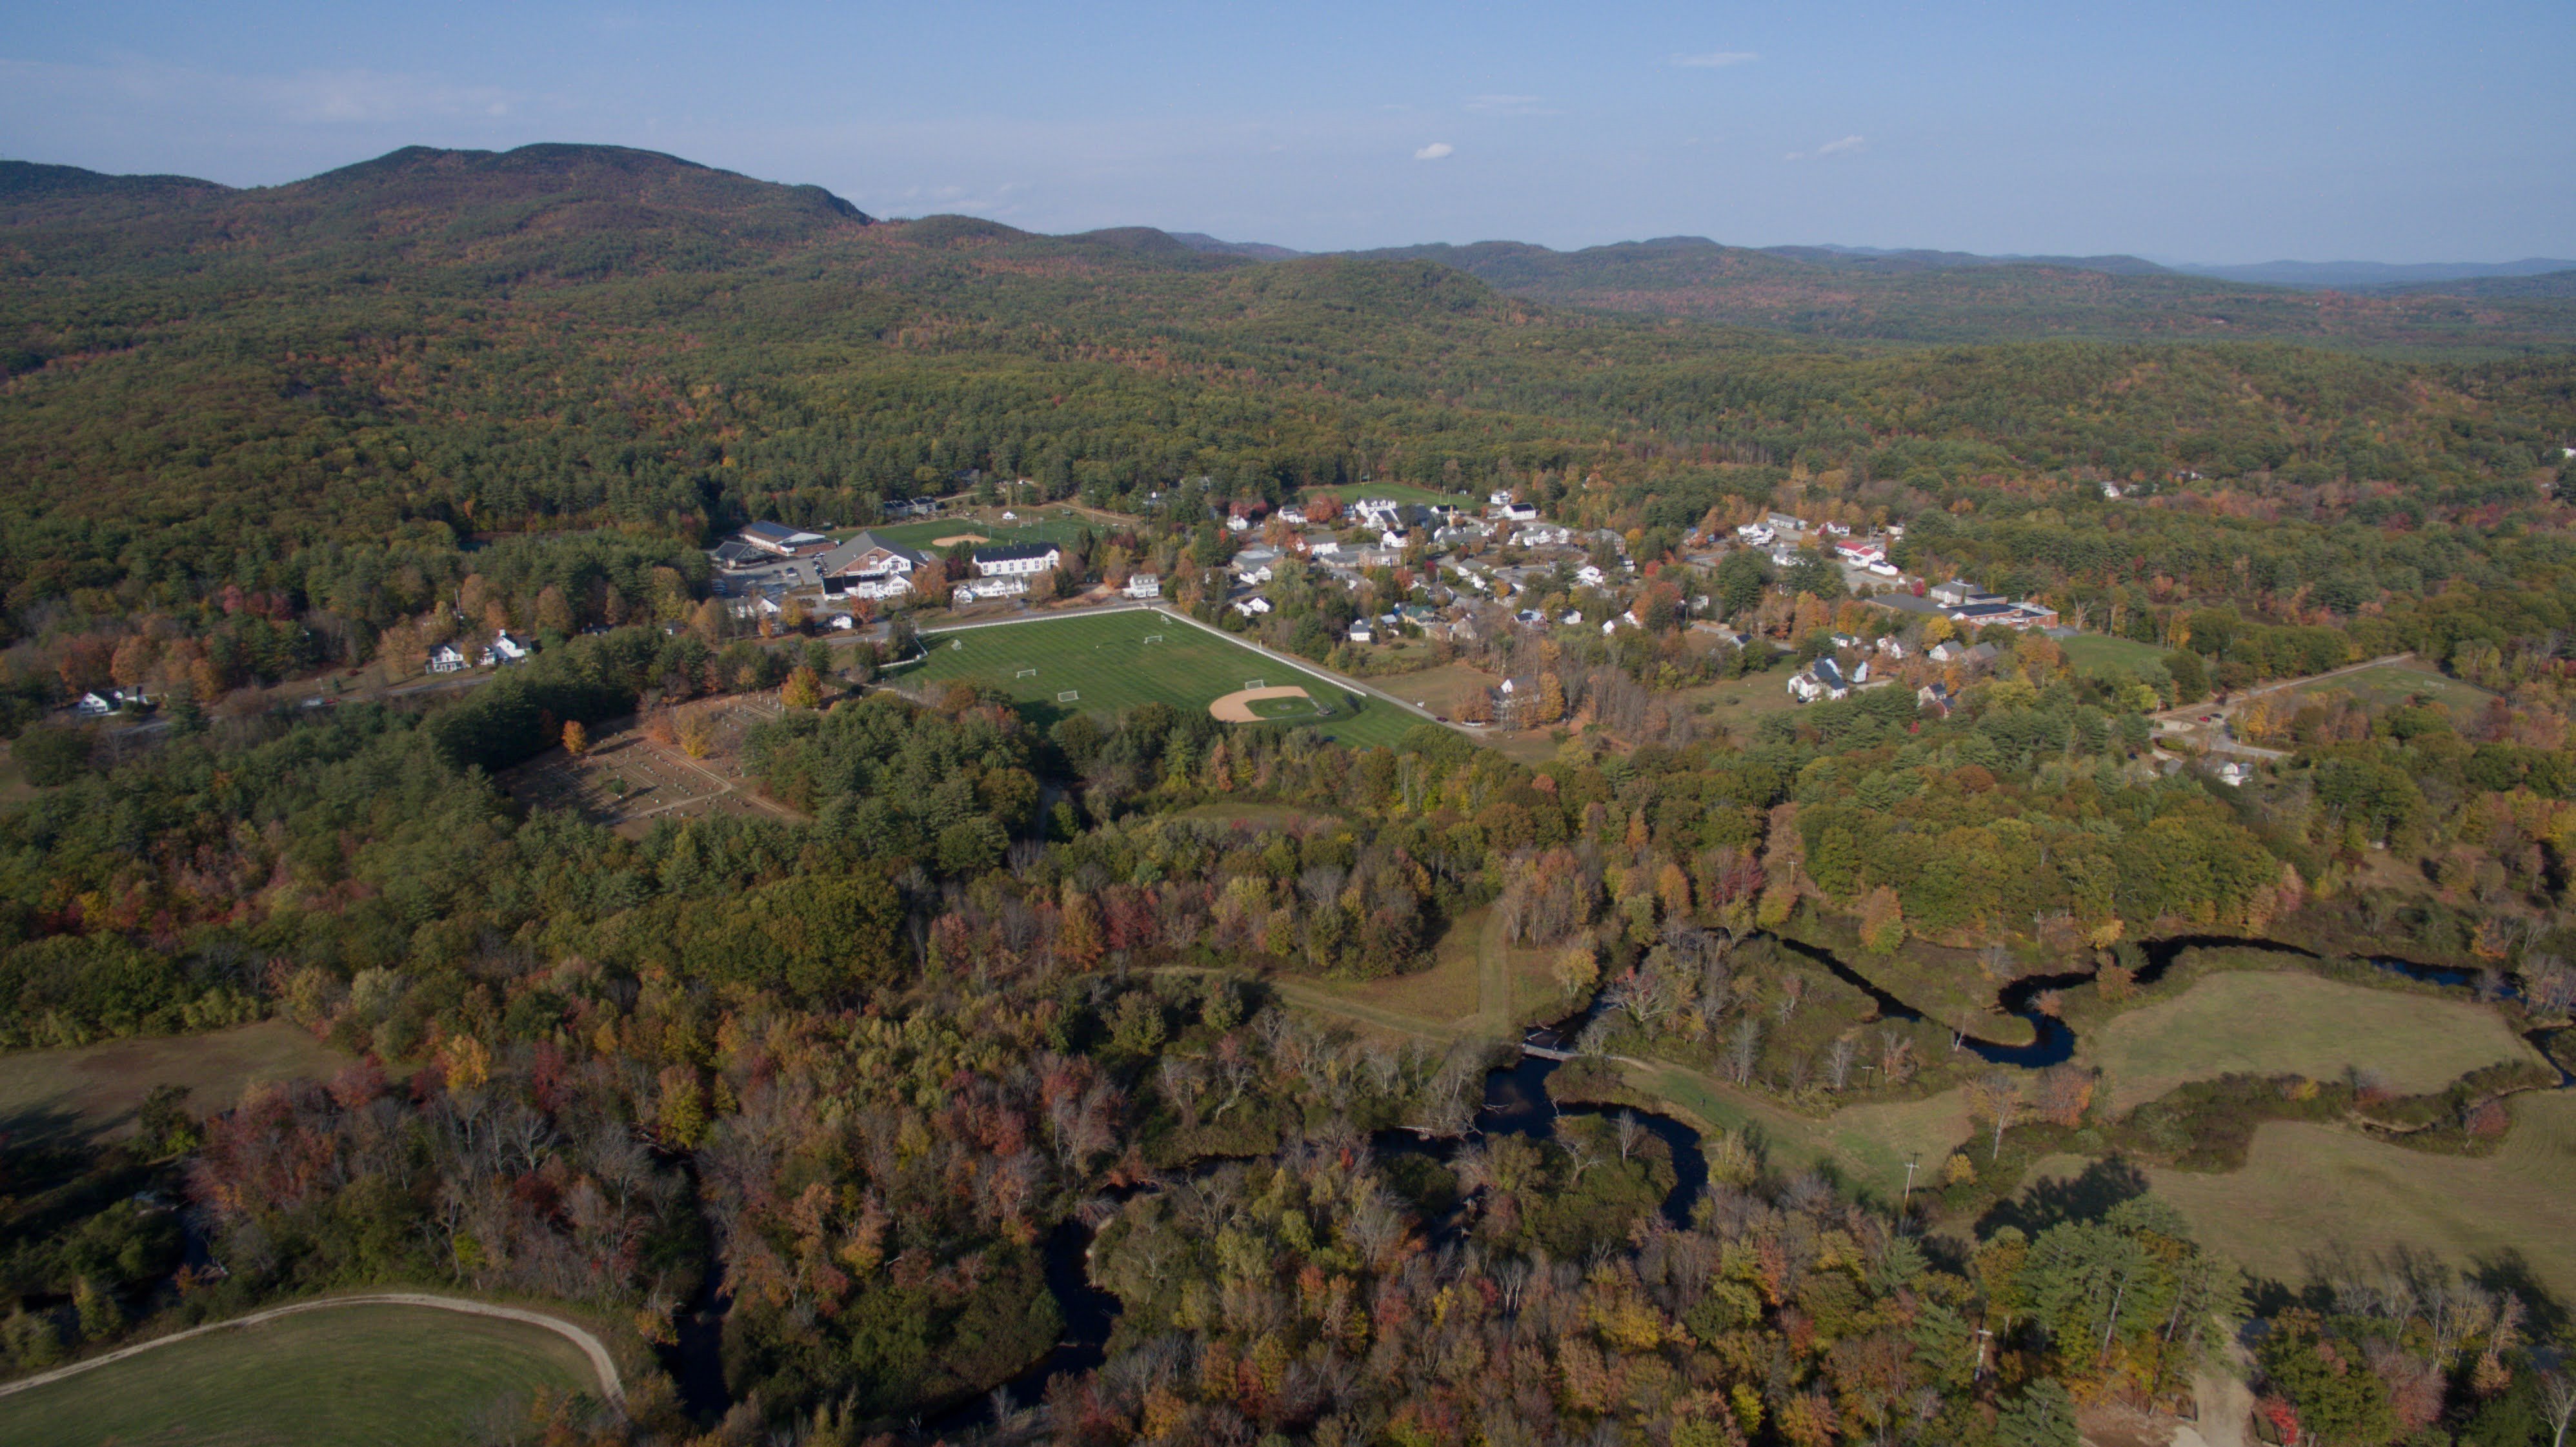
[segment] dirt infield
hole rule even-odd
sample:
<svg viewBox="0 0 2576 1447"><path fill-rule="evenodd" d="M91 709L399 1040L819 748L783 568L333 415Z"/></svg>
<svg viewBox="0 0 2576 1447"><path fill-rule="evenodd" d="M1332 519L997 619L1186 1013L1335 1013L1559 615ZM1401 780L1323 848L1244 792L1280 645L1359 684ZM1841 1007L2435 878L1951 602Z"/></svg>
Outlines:
<svg viewBox="0 0 2576 1447"><path fill-rule="evenodd" d="M1220 697L1209 704L1209 713L1220 722L1265 722L1250 706L1257 702L1278 699L1305 699L1312 702L1311 696L1305 688L1296 685L1242 690Z"/></svg>
<svg viewBox="0 0 2576 1447"><path fill-rule="evenodd" d="M933 546L942 548L963 544L982 544L990 541L987 536L969 533L962 533L941 537L933 540Z"/></svg>

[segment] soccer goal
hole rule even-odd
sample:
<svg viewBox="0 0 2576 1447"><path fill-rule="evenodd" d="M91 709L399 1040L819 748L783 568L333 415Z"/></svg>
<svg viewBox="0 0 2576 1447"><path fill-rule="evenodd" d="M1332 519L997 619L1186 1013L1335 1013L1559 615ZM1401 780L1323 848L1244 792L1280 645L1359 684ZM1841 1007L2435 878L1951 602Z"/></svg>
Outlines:
<svg viewBox="0 0 2576 1447"><path fill-rule="evenodd" d="M1060 691L1056 699L1061 703L1067 703L1079 701L1079 690Z"/></svg>
<svg viewBox="0 0 2576 1447"><path fill-rule="evenodd" d="M1246 690L1258 690L1266 687L1266 682L1262 679L1246 680L1242 687Z"/></svg>
<svg viewBox="0 0 2576 1447"><path fill-rule="evenodd" d="M1015 673L1015 678L1022 678L1035 677L1039 671L1034 667L1019 668Z"/></svg>
<svg viewBox="0 0 2576 1447"><path fill-rule="evenodd" d="M1162 644L1165 640L1165 636L1160 634L1145 635L1142 641L1144 645Z"/></svg>

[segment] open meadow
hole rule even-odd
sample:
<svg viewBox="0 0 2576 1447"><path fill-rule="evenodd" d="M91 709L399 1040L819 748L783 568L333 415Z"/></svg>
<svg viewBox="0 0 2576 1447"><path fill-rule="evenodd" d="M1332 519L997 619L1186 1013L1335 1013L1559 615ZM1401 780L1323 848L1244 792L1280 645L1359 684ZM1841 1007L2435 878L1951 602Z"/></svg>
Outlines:
<svg viewBox="0 0 2576 1447"><path fill-rule="evenodd" d="M1082 712L1109 715L1155 701L1200 714L1224 697L1250 689L1303 687L1309 701L1269 700L1255 715L1269 721L1311 723L1333 738L1359 746L1392 745L1421 719L1384 702L1260 655L1215 633L1148 609L1045 619L1007 625L924 633L925 658L886 670L888 683L932 695L945 683L964 680L999 691L1039 718Z"/></svg>
<svg viewBox="0 0 2576 1447"><path fill-rule="evenodd" d="M2217 1175L2146 1167L2152 1190L2185 1212L2198 1237L2254 1273L2295 1283L2305 1278L2308 1258L2331 1247L2382 1253L2403 1245L2429 1251L2461 1267L2519 1258L2533 1278L2564 1301L2576 1293L2576 1092L2562 1090L2520 1095L2511 1100L2512 1128L2496 1155L2480 1159L2413 1151L2337 1127L2300 1122L2266 1122L2257 1128L2244 1169ZM2035 1166L2031 1176L2073 1177L2087 1163L2077 1157L2054 1157Z"/></svg>
<svg viewBox="0 0 2576 1447"><path fill-rule="evenodd" d="M918 549L943 551L980 544L973 541L961 543L959 539L978 540L982 543L999 544L1048 542L1068 545L1086 527L1098 534L1104 525L1064 510L1036 513L1021 509L1013 522L999 521L998 509L990 519L964 512L922 521L883 525L867 530L879 537Z"/></svg>
<svg viewBox="0 0 2576 1447"><path fill-rule="evenodd" d="M2239 1072L2340 1079L2349 1069L2373 1072L2391 1087L2409 1093L2437 1090L2469 1071L2504 1061L2537 1061L2537 1054L2495 1011L2470 1002L2344 983L2296 971L2219 973L2203 978L2178 996L2124 1012L2085 1034L2083 1053L2109 1077L2111 1106L2122 1112L2187 1082Z"/></svg>
<svg viewBox="0 0 2576 1447"><path fill-rule="evenodd" d="M284 1020L269 1020L201 1034L116 1040L70 1049L16 1051L0 1054L0 1131L19 1132L35 1126L59 1126L77 1131L115 1133L130 1124L134 1112L154 1086L173 1083L190 1089L189 1108L201 1114L234 1106L250 1083L330 1078L350 1061L319 1043L310 1032Z"/></svg>
<svg viewBox="0 0 2576 1447"><path fill-rule="evenodd" d="M2115 670L2137 673L2150 664L2160 665L2166 651L2150 644L2101 634L2086 633L2055 640L2065 658L2078 674L2092 676Z"/></svg>
<svg viewBox="0 0 2576 1447"><path fill-rule="evenodd" d="M701 699L673 708L658 725L631 717L602 726L588 751L577 759L557 747L500 774L500 784L517 800L533 807L577 810L589 821L638 837L659 817L686 819L719 815L774 818L793 817L791 810L758 795L743 767L742 744L750 727L777 718L783 709L775 694L766 692ZM656 737L666 725L670 737Z"/></svg>
<svg viewBox="0 0 2576 1447"><path fill-rule="evenodd" d="M118 1447L294 1447L365 1443L386 1447L520 1439L529 1403L542 1391L558 1399L598 1387L578 1347L536 1325L387 1304L310 1312L197 1337L0 1398L0 1441L31 1444L114 1444Z"/></svg>
<svg viewBox="0 0 2576 1447"><path fill-rule="evenodd" d="M2380 708L2393 706L2420 695L2444 707L2458 722L2464 724L2484 714L2496 696L2483 689L2440 673L2436 667L2417 658L2397 663L2383 664L2302 685L2290 691L2295 697L2341 692L2361 703Z"/></svg>
<svg viewBox="0 0 2576 1447"><path fill-rule="evenodd" d="M1718 1082L1698 1071L1667 1063L1630 1062L1625 1073L1631 1086L1660 1106L1713 1129L1746 1129L1758 1139L1768 1166L1785 1174L1812 1167L1823 1170L1847 1186L1892 1202L1905 1190L1908 1162L1920 1163L1914 1184L1923 1185L1971 1130L1964 1091L1955 1089L1919 1099L1846 1106L1821 1119L1804 1116Z"/></svg>

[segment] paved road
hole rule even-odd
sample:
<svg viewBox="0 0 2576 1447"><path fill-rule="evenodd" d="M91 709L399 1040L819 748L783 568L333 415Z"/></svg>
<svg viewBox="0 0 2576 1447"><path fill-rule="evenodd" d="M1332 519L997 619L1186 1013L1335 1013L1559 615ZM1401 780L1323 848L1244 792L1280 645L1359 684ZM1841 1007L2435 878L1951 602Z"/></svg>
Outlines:
<svg viewBox="0 0 2576 1447"><path fill-rule="evenodd" d="M0 1385L1 1398L201 1335L248 1326L300 1313L356 1305L394 1305L413 1306L516 1321L553 1331L573 1342L589 1361L605 1399L621 1406L625 1399L622 1380L607 1347L591 1332L563 1318L531 1310L429 1293L386 1292L356 1294L288 1304L222 1322L193 1328L123 1348L92 1358Z"/></svg>

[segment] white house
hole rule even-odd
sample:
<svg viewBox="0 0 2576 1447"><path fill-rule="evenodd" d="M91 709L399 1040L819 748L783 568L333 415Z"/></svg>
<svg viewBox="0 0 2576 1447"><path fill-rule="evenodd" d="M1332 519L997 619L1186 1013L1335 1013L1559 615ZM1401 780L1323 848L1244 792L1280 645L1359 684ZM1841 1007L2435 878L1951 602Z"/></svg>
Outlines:
<svg viewBox="0 0 2576 1447"><path fill-rule="evenodd" d="M1348 636L1351 642L1365 644L1374 642L1374 628L1368 620L1362 619L1350 625Z"/></svg>
<svg viewBox="0 0 2576 1447"><path fill-rule="evenodd" d="M2250 766L2238 761L2230 760L2222 763L2218 768L2217 775L2220 782L2230 787L2242 787L2252 775Z"/></svg>
<svg viewBox="0 0 2576 1447"><path fill-rule="evenodd" d="M1800 703L1809 703L1822 699L1838 700L1847 696L1850 686L1832 659L1819 659L1807 670L1791 678L1787 685L1787 692Z"/></svg>
<svg viewBox="0 0 2576 1447"><path fill-rule="evenodd" d="M1907 656L1904 646L1899 640L1893 637L1882 637L1876 641L1876 647L1879 652L1889 657L1900 661Z"/></svg>
<svg viewBox="0 0 2576 1447"><path fill-rule="evenodd" d="M1587 563L1575 571L1575 579L1579 585L1592 588L1602 587L1606 582L1606 574L1597 566Z"/></svg>
<svg viewBox="0 0 2576 1447"><path fill-rule="evenodd" d="M426 664L426 671L438 674L446 674L461 671L467 667L469 661L464 654L451 644L441 644L429 654Z"/></svg>
<svg viewBox="0 0 2576 1447"><path fill-rule="evenodd" d="M1499 509L1511 507L1514 498L1509 490L1497 490L1489 493L1488 502L1489 506Z"/></svg>
<svg viewBox="0 0 2576 1447"><path fill-rule="evenodd" d="M495 635L493 642L483 651L478 664L483 667L496 667L521 661L530 656L531 651L524 642L505 631Z"/></svg>
<svg viewBox="0 0 2576 1447"><path fill-rule="evenodd" d="M984 578L956 586L952 595L956 602L962 604L980 600L1022 595L1027 593L1029 584L1027 576L1005 576Z"/></svg>
<svg viewBox="0 0 2576 1447"><path fill-rule="evenodd" d="M86 692L75 703L76 712L83 717L103 717L115 712L115 705L107 698L95 692Z"/></svg>
<svg viewBox="0 0 2576 1447"><path fill-rule="evenodd" d="M1237 612L1247 617L1256 617L1273 611L1269 599L1256 595L1234 601L1230 606Z"/></svg>
<svg viewBox="0 0 2576 1447"><path fill-rule="evenodd" d="M1155 599L1160 597L1161 589L1159 575L1149 572L1139 572L1131 575L1123 590L1125 596L1136 599Z"/></svg>
<svg viewBox="0 0 2576 1447"><path fill-rule="evenodd" d="M1026 577L1053 570L1061 564L1061 550L1055 545L1043 543L992 545L974 550L972 558L980 577Z"/></svg>

